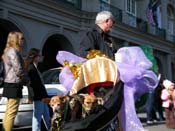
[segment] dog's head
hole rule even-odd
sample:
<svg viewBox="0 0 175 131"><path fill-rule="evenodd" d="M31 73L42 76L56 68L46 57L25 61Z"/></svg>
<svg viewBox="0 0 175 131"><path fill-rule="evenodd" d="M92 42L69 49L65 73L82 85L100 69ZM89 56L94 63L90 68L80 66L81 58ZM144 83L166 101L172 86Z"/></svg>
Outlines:
<svg viewBox="0 0 175 131"><path fill-rule="evenodd" d="M82 104L84 100L84 97L80 95L76 94L75 94L71 96L70 97L69 105L72 111L74 108L80 104Z"/></svg>
<svg viewBox="0 0 175 131"><path fill-rule="evenodd" d="M84 94L83 95L84 99L82 105L82 106L87 113L90 112L93 105L93 104L97 102L97 100L95 96L94 95Z"/></svg>
<svg viewBox="0 0 175 131"><path fill-rule="evenodd" d="M69 99L69 97L67 96L53 96L50 101L49 105L52 107L54 113L56 111L62 112L64 109L65 104Z"/></svg>

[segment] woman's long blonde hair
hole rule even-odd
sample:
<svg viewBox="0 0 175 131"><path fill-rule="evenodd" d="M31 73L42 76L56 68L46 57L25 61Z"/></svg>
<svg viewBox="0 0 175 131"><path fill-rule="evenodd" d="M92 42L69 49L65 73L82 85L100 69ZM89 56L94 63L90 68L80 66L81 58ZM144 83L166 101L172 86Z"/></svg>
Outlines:
<svg viewBox="0 0 175 131"><path fill-rule="evenodd" d="M4 55L7 51L8 49L12 47L13 48L15 48L17 52L20 52L21 50L21 43L22 45L21 41L23 37L23 34L21 32L17 32L13 31L15 32L11 32L8 34L6 46L3 52L2 59L4 59Z"/></svg>

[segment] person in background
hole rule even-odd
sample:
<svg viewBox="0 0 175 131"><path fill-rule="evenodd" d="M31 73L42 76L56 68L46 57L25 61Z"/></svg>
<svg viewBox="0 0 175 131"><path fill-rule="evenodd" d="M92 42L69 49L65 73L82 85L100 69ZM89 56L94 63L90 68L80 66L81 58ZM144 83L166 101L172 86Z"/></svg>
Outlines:
<svg viewBox="0 0 175 131"><path fill-rule="evenodd" d="M161 94L161 98L163 101L162 107L163 106L165 110L165 112L166 124L167 128L173 128L174 130L175 126L175 87L174 89L175 85L175 84L168 80L164 80L163 83L163 87L164 85L165 89L163 89Z"/></svg>
<svg viewBox="0 0 175 131"><path fill-rule="evenodd" d="M86 58L89 51L94 50L100 50L102 54L106 55L109 58L113 60L114 60L114 55L116 52L117 51L114 44L111 36L109 35L110 31L114 25L115 24L115 20L114 17L111 12L107 11L101 11L96 15L95 24L90 30L86 31L84 36L82 38L80 42L80 44L78 49L76 53L77 53L77 55L81 57ZM118 126L118 118L115 118L111 123L109 127L106 128L106 131L111 130L111 131L115 131L120 127L122 126Z"/></svg>
<svg viewBox="0 0 175 131"><path fill-rule="evenodd" d="M153 124L157 123L158 120L156 112L156 106L155 108L156 103L155 98L155 90L150 90L148 94L148 98L146 103L146 107L147 121L146 122L149 126L149 124Z"/></svg>
<svg viewBox="0 0 175 131"><path fill-rule="evenodd" d="M23 85L26 85L29 81L29 79L28 79L24 69L24 62L21 53L21 47L23 43L23 34L20 32L11 32L8 34L6 46L3 53L2 57L3 63L4 61L5 70L4 87L3 91L2 96L7 98L6 110L4 115L3 122L3 131L12 131L13 126L14 124L14 120L17 114L20 101L20 98L22 98L22 91Z"/></svg>
<svg viewBox="0 0 175 131"><path fill-rule="evenodd" d="M164 88L163 83L163 79L160 79L160 80L157 87L156 86L155 93L155 106L154 104L155 108L155 109L158 113L159 119L158 118L159 122L165 121L165 117L164 117L162 104L161 93Z"/></svg>
<svg viewBox="0 0 175 131"><path fill-rule="evenodd" d="M95 49L95 50L99 50L104 54L108 56L109 58L114 59L114 54L116 51L114 47L114 44L110 35L109 34L110 30L111 30L115 23L114 17L111 12L107 11L102 11L97 14L94 27L92 27L89 31L85 32L85 34L82 38L80 42L80 45L78 50L77 51L77 55L78 55L85 58L90 50Z"/></svg>
<svg viewBox="0 0 175 131"><path fill-rule="evenodd" d="M35 48L31 48L25 61L25 67L27 71L28 75L30 79L30 85L33 90L33 112L32 127L32 131L41 131L41 121L43 116L44 123L48 131L50 128L50 117L49 108L47 102L49 102L49 98L40 73L37 67L38 63L40 60L40 50Z"/></svg>

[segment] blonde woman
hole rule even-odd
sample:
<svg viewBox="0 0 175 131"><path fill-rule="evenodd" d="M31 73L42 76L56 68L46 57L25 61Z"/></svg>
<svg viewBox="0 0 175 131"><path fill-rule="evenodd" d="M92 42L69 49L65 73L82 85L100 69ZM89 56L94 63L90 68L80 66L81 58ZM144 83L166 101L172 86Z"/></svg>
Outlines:
<svg viewBox="0 0 175 131"><path fill-rule="evenodd" d="M18 32L11 32L8 34L6 46L3 53L2 58L4 62L5 70L4 87L2 96L7 98L6 112L5 113L3 120L3 131L12 131L13 126L15 117L18 111L19 104L20 100L21 97L22 99L22 89L24 82L24 78L27 78L24 72L24 62L21 55L21 47L23 42L22 41L23 37L22 33ZM27 79L25 79L25 80L27 84Z"/></svg>

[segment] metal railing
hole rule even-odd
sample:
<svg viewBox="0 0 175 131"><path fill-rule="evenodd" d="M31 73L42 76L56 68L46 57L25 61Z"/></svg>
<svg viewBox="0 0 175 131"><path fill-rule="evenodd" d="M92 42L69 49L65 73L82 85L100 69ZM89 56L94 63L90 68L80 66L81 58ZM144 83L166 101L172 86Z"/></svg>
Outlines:
<svg viewBox="0 0 175 131"><path fill-rule="evenodd" d="M163 29L156 27L155 34L156 35L160 37L165 39L166 37L166 31L167 30Z"/></svg>
<svg viewBox="0 0 175 131"><path fill-rule="evenodd" d="M148 23L142 19L137 17L136 18L136 28L137 28L142 31L144 32L148 32Z"/></svg>

